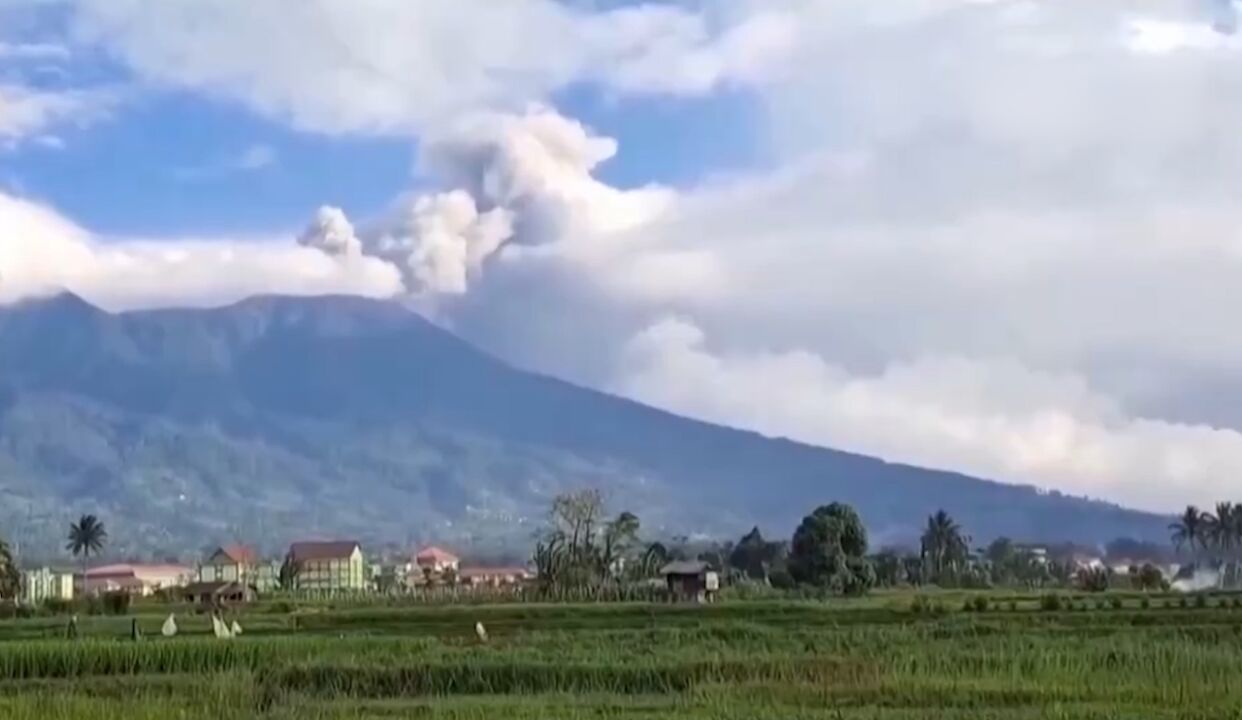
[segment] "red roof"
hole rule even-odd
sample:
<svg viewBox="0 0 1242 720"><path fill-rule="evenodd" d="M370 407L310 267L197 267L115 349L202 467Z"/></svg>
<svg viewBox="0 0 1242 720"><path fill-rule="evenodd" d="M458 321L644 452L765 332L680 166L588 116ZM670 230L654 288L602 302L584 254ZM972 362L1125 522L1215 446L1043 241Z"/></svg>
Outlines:
<svg viewBox="0 0 1242 720"><path fill-rule="evenodd" d="M257 559L257 554L254 549L244 545L236 544L221 546L215 554L222 554L236 564L254 564Z"/></svg>
<svg viewBox="0 0 1242 720"><path fill-rule="evenodd" d="M352 555L355 549L361 547L357 541L304 541L293 543L290 548L290 553L294 560L298 562L309 561L348 559Z"/></svg>
<svg viewBox="0 0 1242 720"><path fill-rule="evenodd" d="M419 562L450 563L455 563L459 561L458 557L450 552L434 546L430 546L416 553L415 560Z"/></svg>

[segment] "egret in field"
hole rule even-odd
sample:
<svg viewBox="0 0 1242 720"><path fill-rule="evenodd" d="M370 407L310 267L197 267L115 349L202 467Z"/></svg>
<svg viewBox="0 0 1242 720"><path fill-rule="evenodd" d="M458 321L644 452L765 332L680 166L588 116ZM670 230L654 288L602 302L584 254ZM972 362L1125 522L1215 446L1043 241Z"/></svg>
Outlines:
<svg viewBox="0 0 1242 720"><path fill-rule="evenodd" d="M164 637L170 638L176 636L178 632L178 627L175 618L175 614L171 613L163 623L161 632Z"/></svg>
<svg viewBox="0 0 1242 720"><path fill-rule="evenodd" d="M475 629L476 634L481 642L485 643L488 642L488 635L486 630L484 626L481 622L476 622Z"/></svg>

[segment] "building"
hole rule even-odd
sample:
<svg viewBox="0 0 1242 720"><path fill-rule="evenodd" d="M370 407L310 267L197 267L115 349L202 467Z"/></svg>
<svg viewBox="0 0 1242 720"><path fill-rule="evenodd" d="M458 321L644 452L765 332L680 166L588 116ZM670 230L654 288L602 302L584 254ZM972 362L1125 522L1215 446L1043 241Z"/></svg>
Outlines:
<svg viewBox="0 0 1242 720"><path fill-rule="evenodd" d="M525 568L519 567L469 567L460 569L458 576L460 584L472 587L499 587L519 585L530 579L534 575Z"/></svg>
<svg viewBox="0 0 1242 720"><path fill-rule="evenodd" d="M256 574L258 559L257 553L251 548L243 545L232 544L217 548L199 567L198 582L251 582Z"/></svg>
<svg viewBox="0 0 1242 720"><path fill-rule="evenodd" d="M300 590L335 592L340 591L361 591L367 588L366 562L359 543L355 541L306 541L293 543L290 548L289 557L296 567L296 588Z"/></svg>
<svg viewBox="0 0 1242 720"><path fill-rule="evenodd" d="M422 572L438 575L448 572L455 572L459 571L460 559L452 553L438 547L431 546L419 551L415 556L415 567Z"/></svg>
<svg viewBox="0 0 1242 720"><path fill-rule="evenodd" d="M44 567L23 572L21 582L21 597L23 602L30 605L39 604L49 600L62 600L66 601L74 599L75 574L71 571L63 571Z"/></svg>
<svg viewBox="0 0 1242 720"><path fill-rule="evenodd" d="M699 561L679 561L670 563L661 569L661 573L666 579L666 584L672 598L676 600L698 602L713 602L719 591L719 578L716 572L711 571L707 563Z"/></svg>
<svg viewBox="0 0 1242 720"><path fill-rule="evenodd" d="M178 591L182 598L203 608L211 609L238 605L252 602L257 599L257 591L253 586L247 583L238 581L213 581L193 583Z"/></svg>
<svg viewBox="0 0 1242 720"><path fill-rule="evenodd" d="M163 564L113 564L87 570L83 581L80 585L83 593L87 595L115 592L127 592L134 595L147 596L157 591L182 587L188 584L195 575L194 569L183 565Z"/></svg>

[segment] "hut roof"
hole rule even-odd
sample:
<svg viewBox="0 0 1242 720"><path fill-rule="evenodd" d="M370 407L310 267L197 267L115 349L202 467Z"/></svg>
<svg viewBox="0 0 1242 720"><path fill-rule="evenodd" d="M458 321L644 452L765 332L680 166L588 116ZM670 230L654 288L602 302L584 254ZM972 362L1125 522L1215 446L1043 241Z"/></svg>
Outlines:
<svg viewBox="0 0 1242 720"><path fill-rule="evenodd" d="M664 566L660 571L662 575L700 575L705 573L710 569L708 563L700 561L675 561Z"/></svg>

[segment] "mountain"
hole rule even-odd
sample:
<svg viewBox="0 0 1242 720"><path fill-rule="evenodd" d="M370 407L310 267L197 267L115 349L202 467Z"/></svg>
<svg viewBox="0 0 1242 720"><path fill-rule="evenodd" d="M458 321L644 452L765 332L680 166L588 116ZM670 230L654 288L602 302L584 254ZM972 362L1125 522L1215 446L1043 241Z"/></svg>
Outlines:
<svg viewBox="0 0 1242 720"><path fill-rule="evenodd" d="M1166 519L1112 505L897 464L702 423L508 366L396 304L346 297L260 297L219 309L105 313L71 294L0 308L0 530L30 547L55 549L70 517L89 510L103 516L119 549L175 555L207 543L242 538L273 548L300 536L339 535L402 543L431 538L497 544L529 539L555 493L580 486L601 487L616 509L633 509L651 532L739 534L756 523L783 536L815 505L834 500L853 503L878 538L912 538L926 515L944 506L980 541L996 536L1098 543L1120 536L1161 541Z"/></svg>

